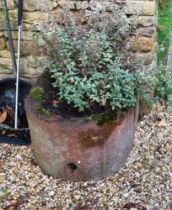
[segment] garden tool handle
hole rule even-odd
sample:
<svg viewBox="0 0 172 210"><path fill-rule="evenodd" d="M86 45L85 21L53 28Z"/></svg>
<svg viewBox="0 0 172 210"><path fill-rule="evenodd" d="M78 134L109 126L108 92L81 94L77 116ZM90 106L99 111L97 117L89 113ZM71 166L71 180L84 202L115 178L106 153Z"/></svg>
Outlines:
<svg viewBox="0 0 172 210"><path fill-rule="evenodd" d="M23 0L18 0L18 26L21 26L22 25L23 13Z"/></svg>
<svg viewBox="0 0 172 210"><path fill-rule="evenodd" d="M23 11L23 0L18 0L18 55L17 64L16 81L16 89L15 106L15 123L14 128L17 129L18 127L18 108L19 102L18 104L19 96L19 80L20 64L20 60L21 44L21 39L22 27Z"/></svg>
<svg viewBox="0 0 172 210"><path fill-rule="evenodd" d="M16 76L17 68L15 56L13 41L11 32L11 28L10 24L8 11L7 0L4 0L2 1L3 5L3 10L5 22L6 26L8 39L9 43L10 52L11 54L12 64L15 76Z"/></svg>

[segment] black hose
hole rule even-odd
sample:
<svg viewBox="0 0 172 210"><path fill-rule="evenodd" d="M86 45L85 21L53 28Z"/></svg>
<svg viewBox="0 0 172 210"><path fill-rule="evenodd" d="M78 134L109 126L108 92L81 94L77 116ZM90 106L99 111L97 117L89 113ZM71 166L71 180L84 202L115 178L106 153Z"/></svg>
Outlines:
<svg viewBox="0 0 172 210"><path fill-rule="evenodd" d="M15 76L16 76L17 68L15 56L14 47L12 39L11 29L9 20L8 11L7 4L6 0L3 0L2 5L3 3L3 9L5 22L6 24L7 34L9 42L9 46L11 55L12 63Z"/></svg>
<svg viewBox="0 0 172 210"><path fill-rule="evenodd" d="M19 0L18 5L18 26L21 26L22 25L23 13L23 0Z"/></svg>

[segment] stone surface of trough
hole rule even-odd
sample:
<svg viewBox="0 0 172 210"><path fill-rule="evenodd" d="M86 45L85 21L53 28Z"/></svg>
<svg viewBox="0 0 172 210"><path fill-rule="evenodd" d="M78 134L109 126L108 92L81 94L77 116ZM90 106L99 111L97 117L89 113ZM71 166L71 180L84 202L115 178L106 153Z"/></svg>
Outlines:
<svg viewBox="0 0 172 210"><path fill-rule="evenodd" d="M39 104L28 97L25 102L25 107L29 125L34 153L37 161L41 168L48 174L65 180L78 181L97 180L113 174L119 170L125 163L132 148L136 121L136 111L132 109L121 119L117 122L112 121L101 126L97 125L94 120L85 120L81 118L65 119L58 115L49 117L41 116L37 113L36 109Z"/></svg>

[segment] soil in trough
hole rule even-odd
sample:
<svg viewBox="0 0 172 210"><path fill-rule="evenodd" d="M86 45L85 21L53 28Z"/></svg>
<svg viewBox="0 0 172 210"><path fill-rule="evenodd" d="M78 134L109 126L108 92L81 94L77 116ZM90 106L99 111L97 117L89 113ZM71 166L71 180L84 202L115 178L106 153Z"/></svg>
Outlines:
<svg viewBox="0 0 172 210"><path fill-rule="evenodd" d="M68 104L68 103L64 101L59 99L58 94L58 89L53 87L52 86L53 81L48 71L45 71L44 73L37 82L36 87L35 85L36 88L32 90L31 94L31 98L34 100L38 101L41 103L41 107L37 110L40 114L45 115L43 114L48 115L55 114L60 115L67 119L81 117L92 118L96 119L99 124L100 121L100 124L105 122L106 121L112 120L122 114L120 113L126 112L126 110L121 110L119 114L119 112L112 111L110 106L104 106L100 107L100 105L95 103L92 107L91 109L86 109L82 112L81 112L76 108L74 108L74 104Z"/></svg>
<svg viewBox="0 0 172 210"><path fill-rule="evenodd" d="M41 108L38 109L39 114L46 115L56 114L59 115L63 116L63 117L68 119L73 118L78 118L80 117L88 119L92 119L96 120L97 124L101 125L109 121L114 121L115 118L118 122L118 119L120 119L126 111L127 110L121 110L117 112L111 110L110 107L106 106L107 107L101 107L96 104L92 108L91 110L86 109L84 112L79 112L77 108L73 108L75 107L71 104L67 104L66 102L59 100L58 95L56 90L55 89L53 90L49 90L43 97L41 103Z"/></svg>
<svg viewBox="0 0 172 210"><path fill-rule="evenodd" d="M48 110L53 113L62 115L65 118L78 117L82 117L89 116L95 114L99 114L109 110L111 109L108 107L101 107L95 104L95 106L93 106L91 110L87 110L87 108L85 111L81 112L76 108L73 107L75 106L71 104L67 104L65 101L59 100L58 95L56 90L51 90L47 92L43 98L42 103L42 107Z"/></svg>

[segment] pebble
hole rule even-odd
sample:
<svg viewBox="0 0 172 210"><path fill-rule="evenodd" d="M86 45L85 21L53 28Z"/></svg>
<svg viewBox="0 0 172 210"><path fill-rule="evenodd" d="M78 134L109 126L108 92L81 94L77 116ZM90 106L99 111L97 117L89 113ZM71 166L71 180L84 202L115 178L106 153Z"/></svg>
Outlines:
<svg viewBox="0 0 172 210"><path fill-rule="evenodd" d="M80 200L81 196L82 195L77 194L79 195L74 195L74 199L78 201Z"/></svg>
<svg viewBox="0 0 172 210"><path fill-rule="evenodd" d="M123 195L126 199L129 195L129 193L124 193Z"/></svg>
<svg viewBox="0 0 172 210"><path fill-rule="evenodd" d="M50 196L54 196L55 195L55 191L51 191L47 194Z"/></svg>
<svg viewBox="0 0 172 210"><path fill-rule="evenodd" d="M0 193L0 198L6 197L5 196L5 192L4 194L1 190Z"/></svg>

